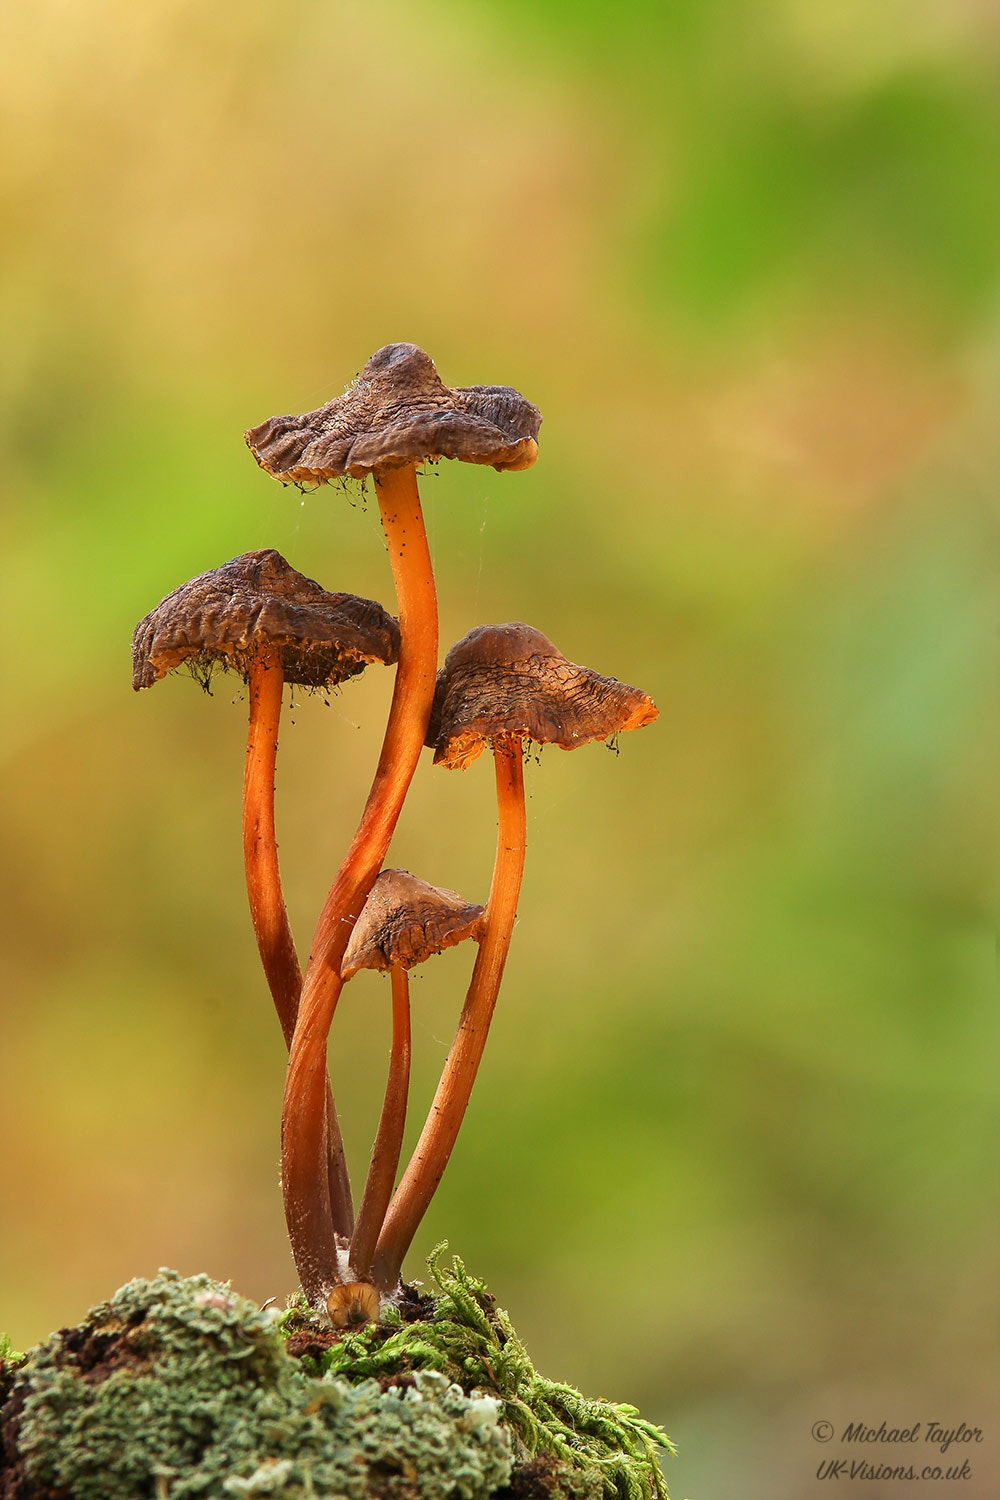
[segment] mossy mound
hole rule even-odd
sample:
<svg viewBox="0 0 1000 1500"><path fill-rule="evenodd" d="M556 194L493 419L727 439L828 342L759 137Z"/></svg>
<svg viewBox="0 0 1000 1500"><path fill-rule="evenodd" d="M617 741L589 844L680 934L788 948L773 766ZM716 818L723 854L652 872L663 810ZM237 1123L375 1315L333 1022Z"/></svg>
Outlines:
<svg viewBox="0 0 1000 1500"><path fill-rule="evenodd" d="M411 1296L396 1309L386 1308L381 1321L352 1332L324 1333L302 1308L293 1306L282 1321L291 1345L315 1371L354 1382L369 1378L396 1379L407 1373L438 1372L466 1392L487 1392L500 1402L502 1424L515 1435L515 1453L556 1460L535 1466L549 1476L550 1488L537 1493L583 1500L655 1500L666 1495L666 1485L658 1461L658 1450L674 1451L667 1435L629 1406L587 1398L571 1386L544 1378L535 1370L508 1317L482 1282L469 1274L459 1257L444 1265L446 1245L440 1245L427 1260L437 1296Z"/></svg>
<svg viewBox="0 0 1000 1500"><path fill-rule="evenodd" d="M151 1281L131 1281L79 1327L56 1334L13 1371L3 1417L5 1461L3 1500L143 1500L185 1500L189 1497L341 1497L345 1500L479 1500L494 1493L509 1477L512 1465L510 1438L498 1423L499 1404L487 1395L471 1399L439 1373L421 1374L408 1388L312 1376L286 1352L276 1313L263 1312L205 1276L184 1279L168 1271Z"/></svg>
<svg viewBox="0 0 1000 1500"><path fill-rule="evenodd" d="M78 1326L55 1335L19 1361L6 1350L0 1369L2 1446L0 1500L220 1500L258 1496L287 1500L597 1500L602 1494L626 1500L649 1500L666 1495L655 1447L669 1442L631 1408L584 1400L578 1392L537 1376L503 1311L457 1259L443 1270L439 1250L430 1264L440 1293L436 1298L412 1296L374 1325L337 1337L298 1306L263 1311L205 1276L184 1279L172 1272L129 1283Z"/></svg>

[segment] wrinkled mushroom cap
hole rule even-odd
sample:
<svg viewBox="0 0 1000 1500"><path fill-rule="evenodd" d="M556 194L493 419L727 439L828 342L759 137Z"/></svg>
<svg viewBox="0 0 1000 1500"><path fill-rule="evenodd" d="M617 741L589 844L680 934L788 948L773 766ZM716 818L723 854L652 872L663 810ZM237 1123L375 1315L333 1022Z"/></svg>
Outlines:
<svg viewBox="0 0 1000 1500"><path fill-rule="evenodd" d="M134 690L146 688L185 662L205 681L214 664L233 670L246 680L254 660L264 651L274 657L289 682L311 687L334 686L361 672L369 662L395 663L399 652L399 624L376 603L347 594L331 594L292 568L276 550L268 549L247 553L178 587L136 626L132 645Z"/></svg>
<svg viewBox="0 0 1000 1500"><path fill-rule="evenodd" d="M523 623L477 627L451 648L438 676L426 743L435 749L434 763L450 769L465 769L481 755L486 744L499 736L516 737L570 749L652 723L659 715L653 700L642 691L569 662L543 633Z"/></svg>
<svg viewBox="0 0 1000 1500"><path fill-rule="evenodd" d="M379 875L355 924L341 966L341 975L346 981L362 968L372 968L385 972L395 965L407 969L470 937L480 940L484 907L469 904L457 893L433 886L402 870L390 868Z"/></svg>
<svg viewBox="0 0 1000 1500"><path fill-rule="evenodd" d="M527 469L537 458L537 437L542 415L513 388L485 386L451 389L443 384L430 357L414 344L392 344L374 354L344 394L315 411L296 416L275 416L245 433L245 439L259 465L276 480L315 485L348 475L359 479L372 471L446 458L493 466L497 470Z"/></svg>

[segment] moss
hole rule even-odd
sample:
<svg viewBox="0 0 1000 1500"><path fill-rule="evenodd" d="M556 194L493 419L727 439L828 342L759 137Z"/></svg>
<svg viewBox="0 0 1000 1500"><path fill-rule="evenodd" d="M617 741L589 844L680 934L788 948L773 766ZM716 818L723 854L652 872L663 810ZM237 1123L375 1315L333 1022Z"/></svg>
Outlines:
<svg viewBox="0 0 1000 1500"><path fill-rule="evenodd" d="M345 1500L481 1500L506 1482L511 1472L511 1440L498 1423L498 1402L487 1396L470 1397L438 1372L420 1372L406 1388L312 1376L286 1353L274 1313L264 1312L207 1277L183 1278L167 1271L152 1281L131 1281L76 1329L62 1331L32 1352L13 1380L5 1500L27 1500L62 1491L75 1500L180 1500L187 1498L338 1496Z"/></svg>
<svg viewBox="0 0 1000 1500"><path fill-rule="evenodd" d="M602 1495L619 1500L653 1500L668 1493L658 1458L659 1451L675 1452L666 1433L641 1417L634 1407L584 1397L571 1386L544 1378L535 1370L506 1313L500 1309L482 1281L471 1276L458 1256L446 1267L442 1244L427 1261L439 1295L398 1311L387 1309L382 1322L342 1336L326 1350L311 1349L315 1368L352 1382L376 1376L384 1380L407 1372L436 1371L466 1391L487 1390L500 1402L503 1423L515 1434L519 1455L554 1457L557 1468L547 1467L550 1496L573 1500L595 1500ZM294 1308L282 1321L286 1332L300 1337L304 1318Z"/></svg>
<svg viewBox="0 0 1000 1500"><path fill-rule="evenodd" d="M670 1441L630 1407L592 1399L537 1374L506 1315L457 1257L446 1267L441 1246L429 1260L437 1296L409 1294L376 1325L340 1334L321 1326L300 1300L285 1311L262 1311L213 1280L163 1272L153 1281L131 1281L83 1322L32 1350L17 1368L7 1355L0 1392L5 1459L0 1464L0 1500L230 1500L261 1496L281 1500L567 1500L657 1500L667 1494L657 1455Z"/></svg>

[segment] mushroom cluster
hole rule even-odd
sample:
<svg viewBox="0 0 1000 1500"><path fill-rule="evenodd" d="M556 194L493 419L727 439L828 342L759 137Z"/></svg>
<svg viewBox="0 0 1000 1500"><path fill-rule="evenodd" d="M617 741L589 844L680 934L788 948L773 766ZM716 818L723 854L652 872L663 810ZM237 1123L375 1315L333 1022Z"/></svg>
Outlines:
<svg viewBox="0 0 1000 1500"><path fill-rule="evenodd" d="M398 621L374 602L327 591L295 571L274 549L248 553L174 590L137 626L133 640L133 686L139 691L184 664L206 685L214 668L236 672L249 688L249 730L244 782L243 839L247 892L260 958L289 1053L282 1117L282 1185L289 1238L304 1293L338 1328L374 1319L400 1286L401 1265L451 1155L481 1060L511 940L526 854L522 755L526 741L571 749L650 724L658 711L645 693L568 661L542 632L522 623L477 627L451 648L439 673L436 593L417 485L418 467L448 457L513 472L535 463L541 415L511 387L447 388L426 353L410 343L379 349L343 395L304 415L274 417L245 433L259 467L277 480L311 487L347 477L373 480L396 590ZM372 786L358 826L319 916L304 973L300 966L283 899L274 823L274 775L283 684L335 687L377 662L397 666L391 706ZM432 747L434 765L465 770L489 747L495 759L499 837L486 907L383 864L423 746ZM357 1219L327 1067L328 1036L342 987L364 967L390 974L393 1038L383 1105ZM408 969L469 937L479 946L457 1030L420 1138L402 1175L398 1176L409 1092L410 1036Z"/></svg>

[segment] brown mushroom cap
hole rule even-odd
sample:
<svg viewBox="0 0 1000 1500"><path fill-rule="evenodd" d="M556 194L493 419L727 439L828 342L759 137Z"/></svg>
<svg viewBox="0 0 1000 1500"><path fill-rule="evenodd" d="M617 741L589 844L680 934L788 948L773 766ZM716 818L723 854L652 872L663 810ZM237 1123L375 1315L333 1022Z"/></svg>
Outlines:
<svg viewBox="0 0 1000 1500"><path fill-rule="evenodd" d="M395 965L407 969L469 937L480 938L484 907L469 904L457 893L433 886L400 869L388 869L379 875L355 924L341 964L342 978L349 979L362 968L373 968L385 972Z"/></svg>
<svg viewBox="0 0 1000 1500"><path fill-rule="evenodd" d="M450 769L465 769L481 755L486 743L503 734L570 749L654 722L659 713L650 696L633 687L569 662L543 633L523 623L477 627L452 647L438 676L426 744L435 748L434 763Z"/></svg>
<svg viewBox="0 0 1000 1500"><path fill-rule="evenodd" d="M275 549L267 549L248 553L177 588L137 625L132 644L134 690L146 688L180 665L188 662L195 674L206 678L214 664L236 671L246 681L253 661L265 650L276 658L289 682L311 687L334 686L361 672L369 662L393 663L398 659L399 625L379 604L347 594L331 594L293 569Z"/></svg>
<svg viewBox="0 0 1000 1500"><path fill-rule="evenodd" d="M430 357L414 344L393 344L376 351L344 394L312 413L272 418L246 432L245 439L260 467L278 480L315 485L347 475L360 478L372 471L446 458L493 466L497 471L527 468L535 462L541 413L513 388L484 386L451 389L443 384Z"/></svg>

